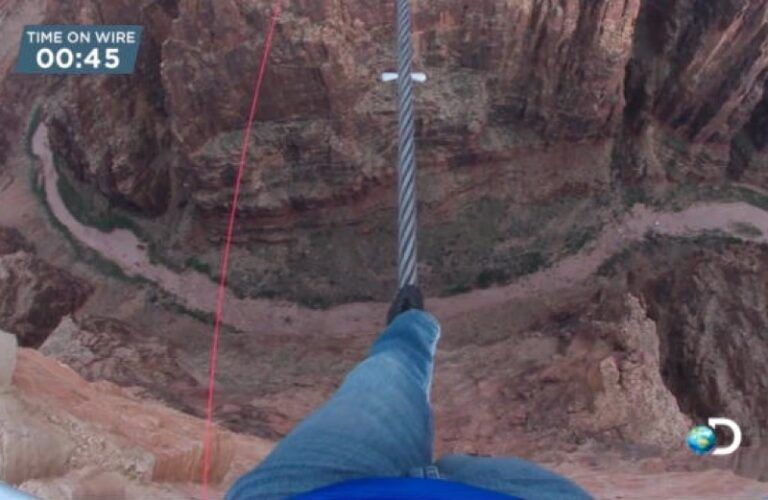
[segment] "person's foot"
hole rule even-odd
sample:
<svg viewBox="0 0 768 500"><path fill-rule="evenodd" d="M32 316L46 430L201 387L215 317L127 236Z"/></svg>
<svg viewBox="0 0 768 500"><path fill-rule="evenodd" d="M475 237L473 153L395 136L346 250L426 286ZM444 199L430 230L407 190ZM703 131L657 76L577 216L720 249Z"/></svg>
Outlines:
<svg viewBox="0 0 768 500"><path fill-rule="evenodd" d="M387 317L387 324L389 324L400 314L409 310L414 309L423 310L424 308L422 293L418 287L414 285L406 285L399 290L389 310Z"/></svg>

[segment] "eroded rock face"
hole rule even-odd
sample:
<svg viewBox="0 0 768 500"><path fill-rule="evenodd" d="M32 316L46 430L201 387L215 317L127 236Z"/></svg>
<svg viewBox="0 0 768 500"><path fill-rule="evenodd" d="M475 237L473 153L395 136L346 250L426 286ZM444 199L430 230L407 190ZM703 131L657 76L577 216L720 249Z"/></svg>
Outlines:
<svg viewBox="0 0 768 500"><path fill-rule="evenodd" d="M497 455L517 455L547 458L554 451L574 451L589 441L609 448L619 443L629 446L643 447L653 454L669 453L680 447L670 436L684 436L690 424L661 378L659 340L655 326L636 297L628 296L617 304L581 304L584 308L580 316L540 330L522 332L507 339L480 346L468 345L456 350L449 349L443 362L438 364L435 387L437 424L443 449Z"/></svg>
<svg viewBox="0 0 768 500"><path fill-rule="evenodd" d="M62 160L75 174L77 178L90 184L114 204L152 215L162 214L171 202L172 190L170 176L172 157L167 154L170 147L163 88L160 81L160 50L176 11L175 0L149 3L124 1L104 2L77 1L64 3L48 2L47 17L59 23L76 22L87 24L138 24L144 26L142 45L135 72L131 75L116 77L108 76L63 80L65 99L50 108L50 139L54 149Z"/></svg>
<svg viewBox="0 0 768 500"><path fill-rule="evenodd" d="M533 147L542 141L594 139L610 136L621 118L624 67L629 57L634 23L640 2L636 0L620 5L602 0L587 6L571 0L555 6L538 2L415 2L416 66L430 72L430 84L418 89L420 164L428 177L500 163L502 170L514 170L509 157L512 149ZM285 9L287 22L282 22L267 75L252 148L259 166L250 170L242 208L251 217L292 224L315 222L316 211L326 206L340 212L332 218L358 220L377 202L378 187L392 187L392 142L394 105L392 88L375 83L378 72L392 65L392 2L346 2L294 2ZM164 48L163 82L168 93L169 109L174 133L192 161L193 199L201 210L215 214L228 204L230 180L238 157L236 142L251 95L251 74L255 74L268 12L266 1L256 5L231 0L207 4L182 1L172 34ZM442 200L463 187L464 179L436 180L428 197ZM564 185L554 180L535 193L540 199ZM361 206L365 212L343 215L349 205Z"/></svg>
<svg viewBox="0 0 768 500"><path fill-rule="evenodd" d="M617 145L615 167L623 183L631 186L639 183L656 190L665 185L696 181L714 185L725 180L749 181L765 186L765 178L758 167L765 153L764 124L768 96L765 92L768 62L768 33L765 20L768 8L764 2L686 0L679 2L646 2L638 18L632 57L627 67L625 90L627 101L624 123L626 134Z"/></svg>
<svg viewBox="0 0 768 500"><path fill-rule="evenodd" d="M416 90L423 285L434 294L513 279L568 253L581 232L593 231L609 194L624 186L665 190L694 179L716 184L726 179L745 179L766 185L760 166L766 144L761 124L767 108L763 95L768 66L765 2L724 0L664 3L638 0L582 2L501 1L414 2L415 68L429 73L429 82ZM393 2L293 1L285 4L265 81L240 204L232 287L245 295L280 296L319 306L345 301L388 298L379 292L394 287L389 271L348 273L352 269L392 269L395 112L394 89L377 81L378 73L393 66ZM253 82L270 13L270 2L172 0L149 4L114 0L105 4L82 0L65 7L49 2L48 17L59 22L138 22L146 26L137 74L119 78L69 79L49 107L52 145L64 163L83 183L78 189L102 192L104 203L123 206L146 215L164 214L163 223L146 234L175 263L215 269L216 258L210 249L221 241Z"/></svg>
<svg viewBox="0 0 768 500"><path fill-rule="evenodd" d="M1 394L0 399L0 479L8 483L17 484L29 479L50 477L62 474L67 470L70 457L75 449L75 442L61 429L35 414L35 410L17 399L12 394Z"/></svg>
<svg viewBox="0 0 768 500"><path fill-rule="evenodd" d="M186 391L198 387L197 381L179 364L175 350L162 339L138 331L126 324L110 318L86 317L75 322L71 317L65 317L40 348L40 352L68 365L88 381L108 380L125 387L133 387L178 403L178 391Z"/></svg>
<svg viewBox="0 0 768 500"><path fill-rule="evenodd" d="M648 281L637 279L637 286L643 288L651 316L657 323L661 338L662 372L665 381L680 403L682 410L700 423L708 418L725 416L738 422L744 434L743 447L736 458L739 470L764 480L768 479L768 436L765 425L768 420L768 401L765 389L768 385L768 334L765 329L768 322L768 252L764 247L712 239L689 243L678 249L672 264L656 278ZM670 252L662 243L654 248L654 254Z"/></svg>
<svg viewBox="0 0 768 500"><path fill-rule="evenodd" d="M93 471L116 472L129 481L138 483L163 482L194 483L200 479L204 422L154 402L142 400L109 382L88 383L66 366L35 351L24 349L20 351L14 378L15 393L9 396L12 404L0 403L0 410L19 409L14 419L0 419L28 440L29 446L16 446L12 448L17 463L40 462L34 467L18 467L14 476L0 475L0 479L18 483L39 477L53 477L79 471L74 482L70 479L54 486L69 490L86 487ZM214 427L211 454L211 480L215 491L223 487L218 483L228 484L263 457L272 444L249 436L238 436ZM42 475L33 472L60 455L64 459L55 462L57 468ZM45 432L25 432L38 420L46 423ZM48 461L36 457L47 445L52 448ZM50 436L61 437L64 443L72 443L71 449L58 443L49 443ZM15 436L4 432L4 436ZM35 483L35 487L45 486Z"/></svg>
<svg viewBox="0 0 768 500"><path fill-rule="evenodd" d="M629 296L626 301L626 316L618 325L607 323L593 325L596 330L605 332L601 336L611 339L615 347L614 353L598 362L596 373L592 373L592 384L597 383L599 388L596 394L591 414L573 417L571 428L583 427L597 433L618 432L621 441L658 447L662 449L677 448L678 444L672 437L683 436L692 423L681 411L675 396L666 386L662 377L658 334L655 323L647 317L647 311L636 297Z"/></svg>
<svg viewBox="0 0 768 500"><path fill-rule="evenodd" d="M56 326L62 317L75 311L83 304L92 291L91 287L65 271L54 267L37 258L18 232L14 230L0 228L0 327L16 334L22 346L36 346L43 342L48 335Z"/></svg>
<svg viewBox="0 0 768 500"><path fill-rule="evenodd" d="M711 142L727 145L747 122L762 97L768 63L768 27L765 22L768 7L764 2L731 0L706 1L698 0L686 0L678 2L647 2L638 24L631 70L633 91L639 92L631 97L661 123L679 133L682 138L696 143Z"/></svg>
<svg viewBox="0 0 768 500"><path fill-rule="evenodd" d="M661 5L642 0L549 3L487 0L476 2L414 2L415 65L431 74L430 83L418 91L420 152L425 173L494 166L513 174L518 158L530 156L537 147L550 151L557 144L613 138L622 126L650 123L668 128L686 142L728 144L761 109L768 58L764 3L756 0L683 1ZM63 6L50 2L46 16L63 21L137 22L145 25L145 38L136 74L125 78L69 79L51 112L53 146L77 173L115 201L147 214L165 212L171 183L182 184L202 216L223 216L238 147L271 3L225 0L220 2L168 1L146 4L116 0L98 4L81 0ZM392 183L391 134L394 124L392 90L375 83L376 74L392 65L392 2L295 1L286 4L267 77L253 147L259 165L250 170L242 207L257 228L276 223L308 223L318 208L334 208L334 220L345 220L345 208L374 205L377 190ZM568 186L563 178L544 185L531 183L533 199L544 199ZM443 201L454 191L467 191L466 179L456 178L431 194ZM563 175L565 164L541 166ZM608 162L597 162L590 169L608 169ZM362 213L350 212L346 216L358 221ZM169 168L176 168L179 175L169 178Z"/></svg>
<svg viewBox="0 0 768 500"><path fill-rule="evenodd" d="M640 0L619 3L600 0L587 6L573 0L556 5L488 0L479 2L414 3L416 65L430 72L430 84L419 90L419 135L425 172L434 174L458 167L466 169L500 162L512 170L510 152L522 146L526 149L545 141L609 138L621 120L625 66L629 58ZM150 194L161 187L145 178L162 174L162 165L151 165L170 125L181 177L189 180L190 197L201 211L215 215L226 207L242 129L271 3L227 0L219 2L167 2L152 8L115 1L99 9L99 16L145 23L148 37L138 74L120 81L101 79L70 83L54 112L53 145L83 177L97 177L100 189L108 195L126 196L118 187L124 179L135 178L131 185ZM311 222L314 210L327 207L343 212L350 205L370 205L379 186L392 187L392 158L384 152L391 150L394 110L393 89L375 82L379 72L392 65L393 2L329 2L292 2L286 6L265 83L253 147L259 166L249 170L242 210L256 220L289 217L287 223ZM69 9L51 8L50 16L89 19L95 15L94 5L84 0ZM459 178L432 195L441 198L463 188ZM138 208L150 213L160 207L138 201ZM107 113L108 119L95 120L95 109ZM546 186L551 193L564 186ZM347 215L357 221L362 213Z"/></svg>

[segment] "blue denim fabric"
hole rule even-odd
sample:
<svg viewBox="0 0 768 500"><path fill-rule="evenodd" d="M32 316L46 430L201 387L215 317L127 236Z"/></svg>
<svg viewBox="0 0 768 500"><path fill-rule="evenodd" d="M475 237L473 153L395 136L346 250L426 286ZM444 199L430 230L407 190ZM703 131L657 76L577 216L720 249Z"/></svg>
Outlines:
<svg viewBox="0 0 768 500"><path fill-rule="evenodd" d="M403 477L432 465L433 426L429 397L432 379L434 357L440 333L439 324L433 316L421 311L409 311L398 316L373 345L367 358L351 371L332 398L289 433L260 465L239 479L225 497L230 500L285 498L348 480L373 477ZM590 498L582 490L563 478L530 463L515 459L488 459L463 456L452 456L440 460L436 465L441 476L456 481L528 498L567 499Z"/></svg>

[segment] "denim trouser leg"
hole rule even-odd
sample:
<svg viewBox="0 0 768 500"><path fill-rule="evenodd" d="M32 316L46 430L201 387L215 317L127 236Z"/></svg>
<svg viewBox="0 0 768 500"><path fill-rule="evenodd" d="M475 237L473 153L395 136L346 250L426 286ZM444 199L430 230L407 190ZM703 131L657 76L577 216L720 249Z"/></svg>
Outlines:
<svg viewBox="0 0 768 500"><path fill-rule="evenodd" d="M238 480L227 495L227 499L262 498L283 498L346 480L369 477L405 476L410 469L430 464L432 460L433 431L429 397L433 368L433 361L439 334L439 325L431 315L420 311L409 311L398 316L373 345L367 358L348 374L340 388L329 401L300 424L280 442L264 462Z"/></svg>
<svg viewBox="0 0 768 500"><path fill-rule="evenodd" d="M503 458L477 457L465 455L447 455L436 462L442 478L507 494L516 497L539 500L579 500L592 498L589 494L567 479L537 465L518 458Z"/></svg>

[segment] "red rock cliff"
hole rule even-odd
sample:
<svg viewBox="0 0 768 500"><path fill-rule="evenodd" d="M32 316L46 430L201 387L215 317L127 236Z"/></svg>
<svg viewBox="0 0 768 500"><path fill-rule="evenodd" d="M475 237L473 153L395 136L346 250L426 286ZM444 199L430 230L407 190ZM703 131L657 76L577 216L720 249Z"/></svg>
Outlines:
<svg viewBox="0 0 768 500"><path fill-rule="evenodd" d="M761 124L768 105L762 97L768 68L768 6L762 1L709 0L557 2L488 0L473 2L414 2L416 66L430 77L417 91L417 129L420 197L425 237L421 241L425 284L436 292L508 280L555 260L593 231L605 206L627 191L666 191L692 180L715 184L733 180L764 182L758 166L767 142ZM376 81L378 73L393 67L393 2L293 1L285 4L267 74L240 209L237 269L231 285L245 294L285 296L315 304L374 297L392 285L389 272L349 279L347 269L391 268L395 119L394 88ZM136 75L118 78L67 79L49 107L53 144L81 189L105 204L126 207L134 213L163 217L160 225L146 231L168 259L183 263L193 256L214 266L211 243L216 247L227 210L241 136L269 13L269 2L169 0L147 4L115 0L98 3L82 0L65 8L51 1L48 18L63 21L134 22L144 24L146 33Z"/></svg>

